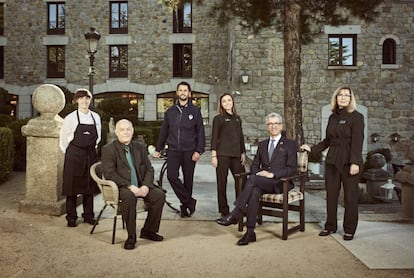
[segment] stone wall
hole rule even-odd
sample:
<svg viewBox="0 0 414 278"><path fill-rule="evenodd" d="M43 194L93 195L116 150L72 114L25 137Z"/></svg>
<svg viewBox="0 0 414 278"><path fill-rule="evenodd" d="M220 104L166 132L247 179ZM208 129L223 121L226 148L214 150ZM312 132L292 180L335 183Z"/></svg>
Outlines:
<svg viewBox="0 0 414 278"><path fill-rule="evenodd" d="M128 90L145 95L146 110L144 119L153 120L155 116L156 95L175 89L175 84L182 79L172 79L172 14L154 0L140 1L129 1L129 33L125 35L109 35L109 0L66 1L66 75L64 80L46 80L46 51L45 38L52 37L46 35L47 0L17 1L5 1L5 76L0 85L11 93L19 95L19 111L24 117L30 114L30 95L37 86L44 83L60 84L72 89L89 86L87 76L89 63L84 35L92 25L102 35L96 55L95 93L119 90ZM321 108L329 103L331 94L338 85L349 84L355 90L359 103L368 108L368 137L375 132L380 134L380 141L376 144L369 142L368 150L385 146L400 154L404 154L404 144L411 143L414 127L413 103L414 50L414 2L401 0L395 1L387 0L380 8L377 22L368 24L354 18L348 25L360 25L361 32L358 36L357 58L358 66L353 70L327 69L328 34L319 34L311 44L302 46L302 87L304 135L307 142L313 144L321 139ZM225 92L235 92L237 109L243 120L243 127L248 142L266 137L266 130L263 122L266 114L273 111L283 114L283 77L284 73L283 42L282 34L271 28L255 34L240 25L238 20L234 20L227 27L218 26L216 18L208 14L213 1L204 1L202 6L193 0L193 32L182 36L193 42L193 78L188 80L200 91L209 95L210 123L216 112L218 96ZM127 78L108 78L109 61L109 45L116 40L128 44L129 73ZM400 67L392 68L381 66L382 54L381 40L389 35L397 39L397 63ZM389 135L396 132L402 135L402 143L391 144ZM249 73L248 84L242 84L240 77L243 72Z"/></svg>

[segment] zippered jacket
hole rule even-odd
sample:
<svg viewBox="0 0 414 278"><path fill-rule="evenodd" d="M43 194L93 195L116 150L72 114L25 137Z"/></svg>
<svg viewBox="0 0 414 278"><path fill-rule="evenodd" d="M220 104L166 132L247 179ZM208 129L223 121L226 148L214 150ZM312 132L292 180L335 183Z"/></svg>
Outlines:
<svg viewBox="0 0 414 278"><path fill-rule="evenodd" d="M202 116L199 108L188 102L184 107L177 104L171 107L166 111L163 123L160 132L157 144L156 151L159 151L168 145L168 150L175 151L195 151L201 154L205 151L205 134Z"/></svg>

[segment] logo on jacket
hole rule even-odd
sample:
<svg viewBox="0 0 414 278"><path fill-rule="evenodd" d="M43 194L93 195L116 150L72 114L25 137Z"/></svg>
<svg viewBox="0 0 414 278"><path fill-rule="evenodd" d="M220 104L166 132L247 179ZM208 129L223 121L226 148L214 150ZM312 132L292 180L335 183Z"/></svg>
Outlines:
<svg viewBox="0 0 414 278"><path fill-rule="evenodd" d="M90 135L90 132L88 131L84 131L83 134L86 135Z"/></svg>
<svg viewBox="0 0 414 278"><path fill-rule="evenodd" d="M195 117L191 114L188 116L189 120L191 120Z"/></svg>

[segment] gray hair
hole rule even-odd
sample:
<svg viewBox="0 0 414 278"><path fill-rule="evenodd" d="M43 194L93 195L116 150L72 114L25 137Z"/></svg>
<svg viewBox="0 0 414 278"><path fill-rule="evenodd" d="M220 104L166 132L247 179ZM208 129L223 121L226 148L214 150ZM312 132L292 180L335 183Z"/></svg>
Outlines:
<svg viewBox="0 0 414 278"><path fill-rule="evenodd" d="M272 112L268 114L265 119L265 123L267 124L270 118L278 118L280 123L283 123L283 119L281 115L275 112Z"/></svg>

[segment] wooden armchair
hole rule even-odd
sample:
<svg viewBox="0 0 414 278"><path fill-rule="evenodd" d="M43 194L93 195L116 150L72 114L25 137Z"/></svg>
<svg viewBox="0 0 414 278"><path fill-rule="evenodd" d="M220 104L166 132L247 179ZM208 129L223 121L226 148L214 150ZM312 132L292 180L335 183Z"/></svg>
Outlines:
<svg viewBox="0 0 414 278"><path fill-rule="evenodd" d="M283 193L279 194L263 194L260 199L260 207L259 207L257 223L261 225L263 221L263 215L268 216L278 217L282 218L282 224L283 228L282 235L282 240L287 240L288 235L299 230L302 232L305 230L305 183L308 178L307 169L307 156L304 158L298 159L298 170L297 174L289 177L282 178L283 186ZM297 212L299 215L299 222L289 228L289 211ZM243 214L238 223L238 229L241 233L245 225L244 218L245 214ZM236 189L237 195L241 192L244 186L243 181L247 179L240 179ZM296 187L289 191L288 190L288 186L290 181L294 182ZM250 173L241 173L236 176L248 176Z"/></svg>

